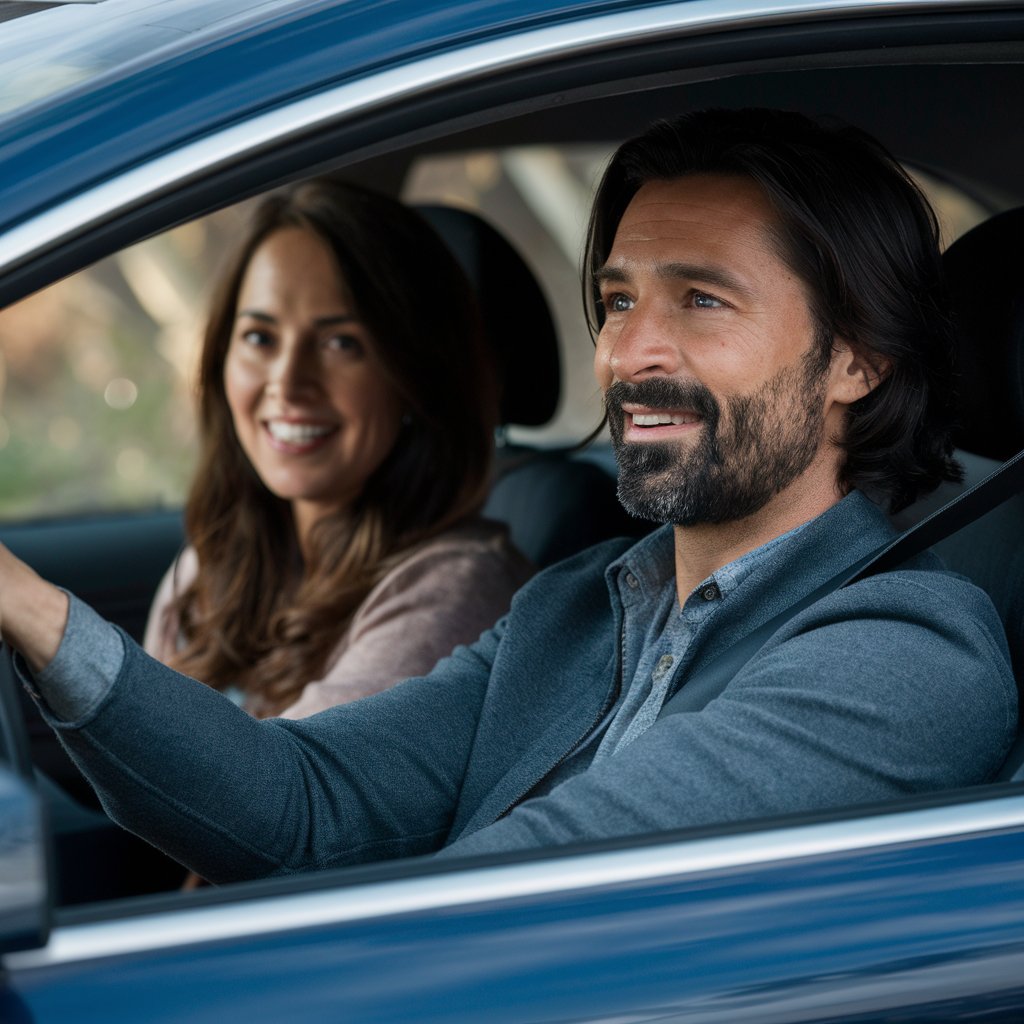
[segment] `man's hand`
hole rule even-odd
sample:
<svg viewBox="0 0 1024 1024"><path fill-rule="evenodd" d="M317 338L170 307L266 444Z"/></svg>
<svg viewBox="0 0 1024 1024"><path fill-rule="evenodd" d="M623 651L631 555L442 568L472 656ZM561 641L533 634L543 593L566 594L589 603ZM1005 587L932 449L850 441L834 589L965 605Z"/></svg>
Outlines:
<svg viewBox="0 0 1024 1024"><path fill-rule="evenodd" d="M0 543L0 639L20 651L33 671L39 671L53 659L62 640L67 621L68 601L64 593L38 576L32 569Z"/></svg>

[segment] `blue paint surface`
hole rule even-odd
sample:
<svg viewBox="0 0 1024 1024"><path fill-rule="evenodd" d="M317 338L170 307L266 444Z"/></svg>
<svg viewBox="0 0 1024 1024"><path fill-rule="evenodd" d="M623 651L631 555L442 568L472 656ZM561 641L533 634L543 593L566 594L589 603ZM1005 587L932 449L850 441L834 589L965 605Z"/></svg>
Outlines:
<svg viewBox="0 0 1024 1024"><path fill-rule="evenodd" d="M163 45L147 54L145 26L115 23L109 32L140 32L141 57L92 76L67 91L31 104L0 123L0 231L126 168L258 112L387 67L393 67L474 42L505 36L522 30L641 5L615 0L563 3L534 0L350 0L346 2L293 4L265 18L217 33L196 31L170 43L165 29L156 36ZM199 18L214 5L203 0L174 0L168 5L182 17L191 11ZM38 40L18 39L18 49L37 47L46 54L46 35ZM59 58L75 67L88 62L62 49ZM4 33L0 27L0 65L4 59ZM12 25L32 25L32 18ZM42 21L42 33L53 31ZM90 10L102 14L103 4ZM85 34L83 48L93 40Z"/></svg>
<svg viewBox="0 0 1024 1024"><path fill-rule="evenodd" d="M839 856L824 856L759 868L713 872L700 877L605 887L580 894L554 894L149 954L10 977L6 1013L19 1006L35 1021L179 1021L199 1022L298 1020L409 1021L538 1021L655 1019L661 1014L727 1020L795 1019L884 1019L924 1021L958 1018L959 1010L1009 1021L1024 1013L1024 863L1020 834L996 834Z"/></svg>

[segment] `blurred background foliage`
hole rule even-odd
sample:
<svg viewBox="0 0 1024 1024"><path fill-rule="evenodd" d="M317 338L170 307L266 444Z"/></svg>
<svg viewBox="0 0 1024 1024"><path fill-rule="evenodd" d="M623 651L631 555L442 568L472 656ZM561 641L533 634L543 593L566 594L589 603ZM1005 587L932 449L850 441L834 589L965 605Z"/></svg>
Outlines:
<svg viewBox="0 0 1024 1024"><path fill-rule="evenodd" d="M179 503L191 472L194 444L193 370L209 273L238 224L239 212L236 208L193 223L123 251L0 312L0 519L29 518L52 514Z"/></svg>

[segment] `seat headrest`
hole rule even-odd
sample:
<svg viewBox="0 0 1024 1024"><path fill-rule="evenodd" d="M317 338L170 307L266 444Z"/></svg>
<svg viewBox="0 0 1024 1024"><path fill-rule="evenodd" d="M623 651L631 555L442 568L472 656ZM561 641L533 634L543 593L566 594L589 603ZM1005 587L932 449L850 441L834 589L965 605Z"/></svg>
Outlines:
<svg viewBox="0 0 1024 1024"><path fill-rule="evenodd" d="M970 452L1003 461L1024 448L1024 207L997 215L966 233L947 250L944 259L957 331L961 426L955 441L958 447Z"/></svg>
<svg viewBox="0 0 1024 1024"><path fill-rule="evenodd" d="M484 332L495 353L501 397L500 414L502 425L542 426L555 415L561 386L557 335L548 304L531 270L510 243L481 217L470 211L437 205L415 205L415 209L430 223L453 253L476 292L481 309Z"/></svg>

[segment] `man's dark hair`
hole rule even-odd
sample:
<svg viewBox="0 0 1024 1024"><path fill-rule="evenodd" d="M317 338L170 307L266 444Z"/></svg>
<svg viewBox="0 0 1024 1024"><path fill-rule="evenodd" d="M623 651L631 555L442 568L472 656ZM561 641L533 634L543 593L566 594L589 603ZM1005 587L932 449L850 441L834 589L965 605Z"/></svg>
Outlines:
<svg viewBox="0 0 1024 1024"><path fill-rule="evenodd" d="M619 222L634 195L645 183L696 174L741 175L758 183L779 216L775 234L780 257L807 286L820 344L828 349L837 335L867 354L878 353L891 364L883 382L848 409L841 483L887 501L892 512L902 509L946 479L960 479L960 469L952 458L951 428L954 414L952 328L947 313L936 216L918 187L881 143L853 127L828 128L792 111L710 109L659 122L617 149L598 189L588 231L583 284L590 328L598 331L604 320L594 275L607 261Z"/></svg>

